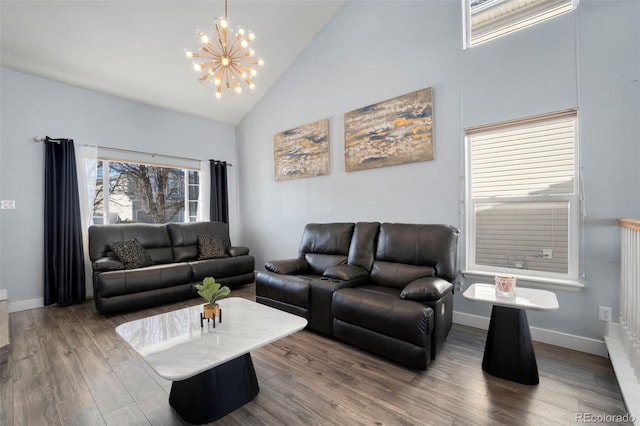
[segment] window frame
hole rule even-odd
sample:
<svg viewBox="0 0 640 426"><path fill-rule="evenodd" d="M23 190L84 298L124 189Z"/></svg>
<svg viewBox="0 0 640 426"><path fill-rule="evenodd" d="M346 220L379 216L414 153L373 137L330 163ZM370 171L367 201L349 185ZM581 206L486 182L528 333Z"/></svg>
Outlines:
<svg viewBox="0 0 640 426"><path fill-rule="evenodd" d="M515 276L519 279L532 283L551 284L570 287L585 287L579 280L580 268L580 213L582 196L581 192L580 171L579 117L576 109L562 111L465 129L464 141L465 145L464 207L466 233L465 256L465 268L462 274L490 277L500 274L506 274ZM574 123L574 137L573 194L542 195L473 198L472 191L472 163L471 152L473 135L548 122L573 117ZM523 202L524 201L544 202L561 201L568 202L569 215L568 222L568 269L566 274L544 271L483 265L476 264L476 217L475 210L477 205L488 204L497 202L502 204Z"/></svg>
<svg viewBox="0 0 640 426"><path fill-rule="evenodd" d="M98 148L97 162L102 162L102 175L103 201L102 224L108 224L109 210L108 193L104 193L109 189L109 175L108 171L109 163L115 162L137 164L143 164L149 166L177 169L181 169L183 173L184 195L184 206L183 221L174 223L187 223L199 220L200 214L203 204L203 196L205 196L202 190L202 172L199 161L189 159L134 151L113 149L109 148ZM189 172L198 172L198 200L190 200L190 191ZM190 203L195 201L198 203L197 213L194 220L190 220L194 217L190 213ZM92 224L98 216L92 213Z"/></svg>
<svg viewBox="0 0 640 426"><path fill-rule="evenodd" d="M500 34L494 34L483 40L479 41L474 40L473 34L471 26L472 25L471 0L461 0L462 8L463 50L484 44L507 35L538 24L573 11L577 9L580 0L548 0L546 5L543 4L523 7L522 9L534 9L528 11L524 10L520 14L520 19L507 19L504 15L493 19L497 24L501 20L506 21L499 28L486 33L489 34L501 32ZM479 6L479 12L495 3L501 3L513 0L489 0L484 4ZM563 8L568 10L554 11ZM548 15L541 18L540 15Z"/></svg>

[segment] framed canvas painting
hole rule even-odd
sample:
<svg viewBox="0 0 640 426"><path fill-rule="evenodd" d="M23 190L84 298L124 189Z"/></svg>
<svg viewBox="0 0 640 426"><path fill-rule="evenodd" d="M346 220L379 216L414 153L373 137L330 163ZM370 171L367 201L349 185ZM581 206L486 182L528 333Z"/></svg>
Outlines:
<svg viewBox="0 0 640 426"><path fill-rule="evenodd" d="M345 135L345 167L347 172L402 164L414 162L433 160L433 150L432 91L430 87L371 105L346 113L344 117Z"/></svg>
<svg viewBox="0 0 640 426"><path fill-rule="evenodd" d="M329 174L329 119L324 119L295 128L274 135L274 159L275 181L281 181Z"/></svg>

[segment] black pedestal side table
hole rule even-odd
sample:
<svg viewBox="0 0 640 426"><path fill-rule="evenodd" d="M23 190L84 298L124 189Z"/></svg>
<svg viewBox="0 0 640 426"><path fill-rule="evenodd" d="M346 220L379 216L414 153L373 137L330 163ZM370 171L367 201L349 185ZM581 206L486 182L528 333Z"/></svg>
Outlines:
<svg viewBox="0 0 640 426"><path fill-rule="evenodd" d="M557 297L553 292L542 290L518 287L513 297L496 296L495 286L488 284L473 284L462 294L466 299L493 304L489 329L486 340L482 366L483 370L492 375L501 378L523 384L534 385L539 383L538 370L526 313L527 309L544 311L555 310L559 308Z"/></svg>

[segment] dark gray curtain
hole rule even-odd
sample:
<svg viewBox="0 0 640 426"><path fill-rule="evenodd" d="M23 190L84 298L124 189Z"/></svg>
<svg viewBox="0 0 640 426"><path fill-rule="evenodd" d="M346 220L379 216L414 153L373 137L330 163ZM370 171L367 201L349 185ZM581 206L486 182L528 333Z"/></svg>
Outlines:
<svg viewBox="0 0 640 426"><path fill-rule="evenodd" d="M210 173L211 179L210 192L210 220L223 222L228 224L229 219L228 198L227 173L227 163L224 161L210 160Z"/></svg>
<svg viewBox="0 0 640 426"><path fill-rule="evenodd" d="M45 192L44 215L44 305L58 304L62 306L83 302L86 297L83 246L79 197L77 181L75 155L73 140L65 139L52 139L47 137L45 143Z"/></svg>

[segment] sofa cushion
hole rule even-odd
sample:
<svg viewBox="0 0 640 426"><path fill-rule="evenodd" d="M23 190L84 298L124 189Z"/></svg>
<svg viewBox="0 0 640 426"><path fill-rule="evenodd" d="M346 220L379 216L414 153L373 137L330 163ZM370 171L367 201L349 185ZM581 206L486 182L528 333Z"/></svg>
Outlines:
<svg viewBox="0 0 640 426"><path fill-rule="evenodd" d="M447 281L437 277L427 277L418 279L406 285L399 296L403 299L421 301L425 301L429 302L438 300L453 288L453 284Z"/></svg>
<svg viewBox="0 0 640 426"><path fill-rule="evenodd" d="M186 263L191 267L192 273L191 278L192 282L200 282L206 277L213 276L216 280L254 272L255 268L255 259L251 256L240 256L238 257L231 257L215 259L199 260Z"/></svg>
<svg viewBox="0 0 640 426"><path fill-rule="evenodd" d="M186 264L179 264L157 265L131 270L112 271L99 274L96 278L96 297L109 297L118 296L170 287L187 283L191 283L191 268Z"/></svg>
<svg viewBox="0 0 640 426"><path fill-rule="evenodd" d="M307 253L313 253L337 255L348 255L354 228L354 223L334 223L318 224L312 223L306 225L303 234L299 250L299 257L303 257Z"/></svg>
<svg viewBox="0 0 640 426"><path fill-rule="evenodd" d="M376 260L414 265L430 266L436 269L436 275L450 281L455 279L457 272L456 266L458 229L452 226L433 224L404 224L382 223L380 227L376 252Z"/></svg>
<svg viewBox="0 0 640 426"><path fill-rule="evenodd" d="M258 272L256 276L256 296L270 299L296 306L305 308L309 308L309 291L311 278L300 276L285 275L268 272Z"/></svg>
<svg viewBox="0 0 640 426"><path fill-rule="evenodd" d="M113 241L110 246L113 252L124 265L125 269L134 269L152 265L153 262L150 256L135 237L134 239L126 241Z"/></svg>
<svg viewBox="0 0 640 426"><path fill-rule="evenodd" d="M421 266L399 263L379 261L375 260L371 273L371 279L374 284L402 289L408 284L419 278L427 277L431 277L435 275L435 268L428 266Z"/></svg>
<svg viewBox="0 0 640 426"><path fill-rule="evenodd" d="M337 290L333 295L332 310L335 318L354 325L425 348L425 342L433 328L433 313L432 309L418 302L400 299L399 297L376 292L363 290L358 287Z"/></svg>
<svg viewBox="0 0 640 426"><path fill-rule="evenodd" d="M197 237L198 245L198 257L200 260L221 258L228 257L227 251L228 247L226 246L225 241L219 238L201 235Z"/></svg>
<svg viewBox="0 0 640 426"><path fill-rule="evenodd" d="M174 261L179 262L190 261L198 259L198 236L206 236L219 238L224 241L226 247L231 246L230 242L228 229L228 225L222 222L193 222L189 223L169 223L167 226L172 245Z"/></svg>
<svg viewBox="0 0 640 426"><path fill-rule="evenodd" d="M92 261L104 257L116 257L111 248L111 243L116 242L123 242L131 240L135 238L147 252L151 258L154 264L164 264L174 262L170 238L167 225L158 224L127 223L123 224L93 225L89 229L89 256Z"/></svg>
<svg viewBox="0 0 640 426"><path fill-rule="evenodd" d="M317 254L319 253L307 253L304 258L309 266L310 272L314 274L321 275L329 268L342 264L346 264L347 260L347 256L345 255Z"/></svg>

